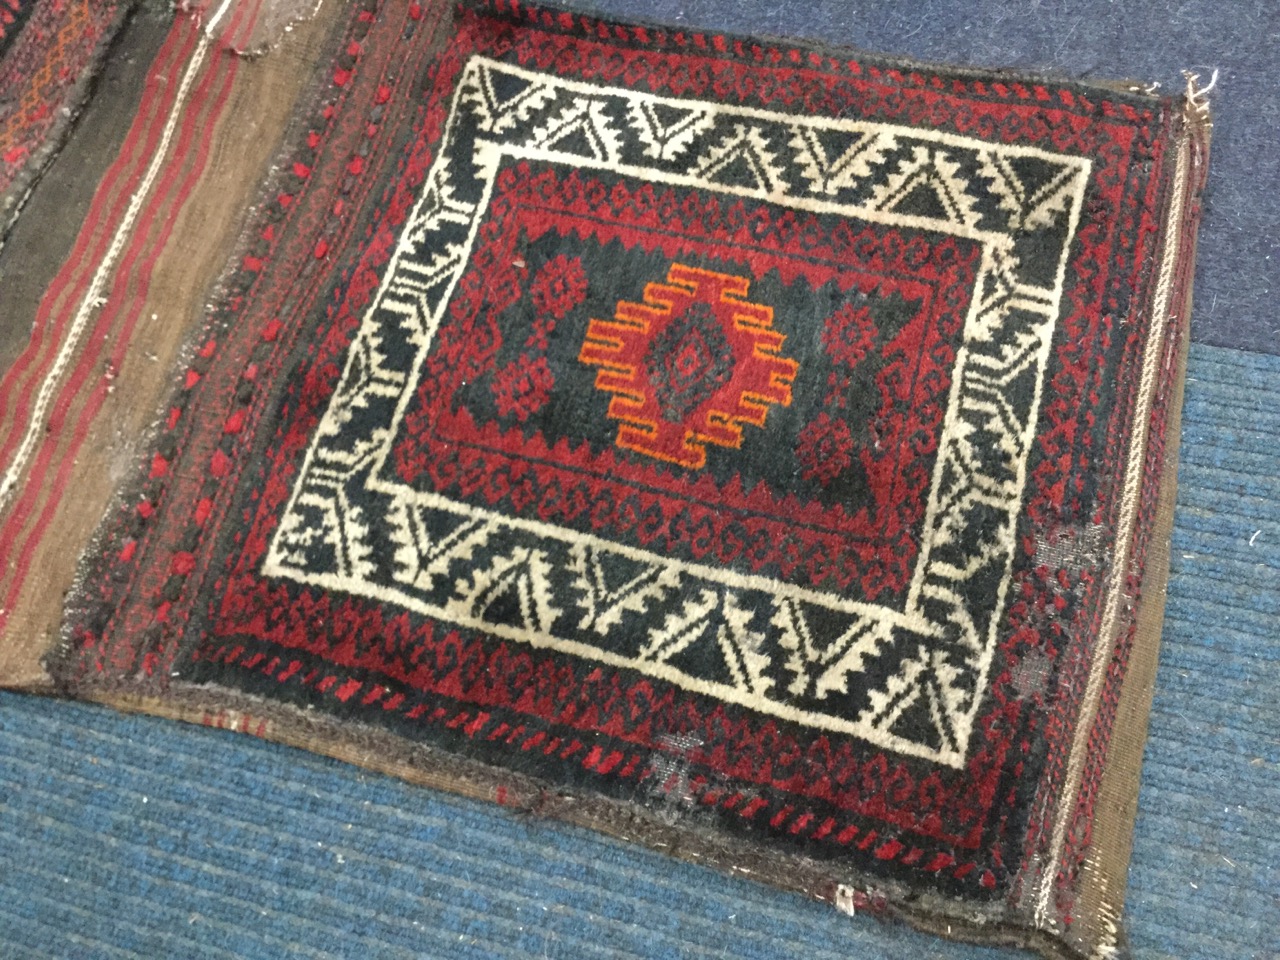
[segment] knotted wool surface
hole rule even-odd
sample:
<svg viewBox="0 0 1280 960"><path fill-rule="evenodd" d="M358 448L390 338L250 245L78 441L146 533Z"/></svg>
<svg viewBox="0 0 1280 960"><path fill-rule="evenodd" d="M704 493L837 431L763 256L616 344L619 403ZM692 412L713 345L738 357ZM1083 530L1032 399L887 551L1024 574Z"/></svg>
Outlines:
<svg viewBox="0 0 1280 960"><path fill-rule="evenodd" d="M150 712L232 725L438 785L587 825L832 901L958 937L1031 946L1051 955L1117 956L1131 814L1159 625L1191 260L1209 131L1202 103L1142 91L902 64L831 49L624 24L497 0L462 4L354 4L339 27L182 369L143 467L89 551L50 672L66 693Z"/></svg>

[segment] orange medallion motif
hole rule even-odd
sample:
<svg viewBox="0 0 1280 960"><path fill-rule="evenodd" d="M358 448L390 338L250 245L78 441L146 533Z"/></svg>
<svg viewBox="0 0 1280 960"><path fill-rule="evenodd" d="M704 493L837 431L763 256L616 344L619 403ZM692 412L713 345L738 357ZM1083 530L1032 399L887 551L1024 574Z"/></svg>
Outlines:
<svg viewBox="0 0 1280 960"><path fill-rule="evenodd" d="M736 449L741 446L743 424L763 427L770 405L789 405L798 362L780 355L785 336L772 329L773 308L748 301L749 279L675 263L669 269L665 283L647 283L641 303L619 301L612 320L591 319L578 360L598 367L595 388L613 395L608 410L609 418L621 421L616 440L617 446L693 469L705 466L707 444Z"/></svg>

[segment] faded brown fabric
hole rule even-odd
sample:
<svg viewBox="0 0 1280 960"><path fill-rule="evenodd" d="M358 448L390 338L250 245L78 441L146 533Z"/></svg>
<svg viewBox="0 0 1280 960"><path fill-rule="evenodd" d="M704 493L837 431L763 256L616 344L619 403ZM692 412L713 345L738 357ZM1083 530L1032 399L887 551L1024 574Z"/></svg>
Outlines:
<svg viewBox="0 0 1280 960"><path fill-rule="evenodd" d="M1116 935L1122 914L1138 804L1141 769L1155 684L1168 581L1171 543L1176 500L1180 426L1190 337L1183 332L1169 402L1165 455L1154 522L1146 559L1143 594L1126 676L1121 692L1097 804L1090 859L1084 865L1078 939L1084 943L1104 942Z"/></svg>
<svg viewBox="0 0 1280 960"><path fill-rule="evenodd" d="M309 19L322 5L322 0L232 0L232 4L223 15L214 32L219 36L225 36L229 32L227 24L234 19L234 9L236 5L251 7L253 11L253 23L248 35L237 41L236 51L249 55L259 55L269 53L280 44L297 23ZM178 8L208 17L220 4L214 0L180 0Z"/></svg>
<svg viewBox="0 0 1280 960"><path fill-rule="evenodd" d="M342 4L325 4L317 17L293 28L270 55L242 61L213 137L207 167L179 214L169 240L158 257L130 351L75 463L70 497L60 504L33 560L34 575L23 586L0 644L0 686L31 690L47 689L49 682L40 660L58 636L64 597L72 584L77 563L121 482L133 472L171 384L172 371L183 346L200 328L209 291L234 250L242 222L269 161L274 156L298 98L335 24L343 20ZM78 291L64 294L59 303L63 310ZM190 157L179 156L176 142L174 162L191 163ZM215 56L234 56L221 50Z"/></svg>
<svg viewBox="0 0 1280 960"><path fill-rule="evenodd" d="M67 147L41 173L38 187L30 194L0 247L0 375L9 368L30 339L34 316L46 290L75 243L100 180L121 149L132 118L138 108L147 74L173 20L144 5L122 30L95 81L95 98L79 119Z"/></svg>

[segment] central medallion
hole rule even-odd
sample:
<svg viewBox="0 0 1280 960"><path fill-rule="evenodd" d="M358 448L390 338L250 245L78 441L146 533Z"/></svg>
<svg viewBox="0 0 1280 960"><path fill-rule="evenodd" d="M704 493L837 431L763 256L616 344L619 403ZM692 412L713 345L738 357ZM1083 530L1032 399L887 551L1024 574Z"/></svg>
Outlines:
<svg viewBox="0 0 1280 960"><path fill-rule="evenodd" d="M773 329L773 308L748 301L749 279L676 263L671 265L664 282L647 283L642 302L618 301L613 320L591 319L578 359L597 368L595 387L612 395L607 415L619 422L616 446L696 470L706 465L706 445L740 448L744 424L762 427L772 404L789 405L798 362L780 354L785 337Z"/></svg>

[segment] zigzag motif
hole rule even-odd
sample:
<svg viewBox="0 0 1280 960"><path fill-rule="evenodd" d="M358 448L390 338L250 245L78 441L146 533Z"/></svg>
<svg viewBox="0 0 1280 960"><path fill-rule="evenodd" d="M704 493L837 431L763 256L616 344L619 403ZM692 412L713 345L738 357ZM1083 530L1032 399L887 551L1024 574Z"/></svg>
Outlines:
<svg viewBox="0 0 1280 960"><path fill-rule="evenodd" d="M893 211L917 190L932 195L947 222L1003 234L1051 226L1069 211L1081 187L1084 164L1067 157L1036 156L1048 169L1047 180L1026 186L1009 159L1012 150L955 137L943 147L922 131L892 129L872 122L765 115L757 111L578 84L477 57L468 66L460 85L460 104L473 110L478 129L503 135L503 145L553 147L558 136L577 129L593 147L567 151L612 164L641 167L660 161L665 172L716 183L731 165L748 178L744 188L761 195L829 197L874 193L867 210ZM975 199L979 192L995 192L1003 218L979 213ZM499 81L515 90L503 98L495 92Z"/></svg>

